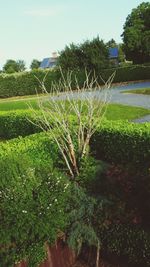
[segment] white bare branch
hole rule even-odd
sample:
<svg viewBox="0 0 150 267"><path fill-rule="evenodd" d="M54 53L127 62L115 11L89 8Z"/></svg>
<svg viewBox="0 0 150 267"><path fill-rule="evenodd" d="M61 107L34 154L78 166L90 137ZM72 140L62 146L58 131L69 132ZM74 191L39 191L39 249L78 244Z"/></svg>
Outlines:
<svg viewBox="0 0 150 267"><path fill-rule="evenodd" d="M85 72L86 79L81 89L78 80L76 76L73 77L73 72L67 72L66 78L61 69L61 75L62 79L57 83L53 82L51 88L51 93L48 93L46 89L45 84L47 73L42 81L37 78L42 89L42 92L47 95L46 99L38 96L38 103L40 114L32 108L33 114L37 117L38 115L38 120L32 122L43 130L51 133L51 137L54 139L58 146L71 177L74 178L79 175L81 159L85 157L89 150L89 143L92 136L96 130L97 125L101 123L106 111L108 102L110 97L110 89L115 73L113 73L105 83L103 79L104 87L99 86L98 79L95 74L91 78L91 73ZM76 90L72 90L72 78L75 82ZM71 116L75 119L75 125L71 121ZM53 128L57 130L52 130Z"/></svg>

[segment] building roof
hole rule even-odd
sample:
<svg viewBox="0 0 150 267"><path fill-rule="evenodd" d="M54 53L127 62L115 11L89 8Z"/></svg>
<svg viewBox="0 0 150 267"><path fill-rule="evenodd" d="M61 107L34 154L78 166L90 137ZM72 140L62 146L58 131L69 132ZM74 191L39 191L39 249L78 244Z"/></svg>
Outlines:
<svg viewBox="0 0 150 267"><path fill-rule="evenodd" d="M109 48L109 58L112 59L114 58L118 58L119 54L118 48L116 47L112 48Z"/></svg>
<svg viewBox="0 0 150 267"><path fill-rule="evenodd" d="M41 63L40 66L40 68L44 69L47 68L51 68L55 66L56 66L57 58L52 57L50 58L44 58Z"/></svg>

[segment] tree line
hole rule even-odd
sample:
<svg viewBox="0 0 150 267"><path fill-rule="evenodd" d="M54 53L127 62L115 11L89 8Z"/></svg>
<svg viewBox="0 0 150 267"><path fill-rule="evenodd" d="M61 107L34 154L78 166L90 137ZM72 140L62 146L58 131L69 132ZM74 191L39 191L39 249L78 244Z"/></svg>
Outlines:
<svg viewBox="0 0 150 267"><path fill-rule="evenodd" d="M138 6L131 11L131 14L128 15L125 22L122 35L123 42L122 44L118 44L112 39L106 43L98 36L92 40L87 40L80 44L75 44L73 43L65 47L64 50L60 51L58 60L57 65L61 66L62 69L68 70L79 70L83 69L99 71L102 69L111 67L115 65L113 61L110 60L109 55L109 48L117 47L119 52L118 59L118 63L123 63L125 60L133 62L133 64L141 64L150 62L150 2L143 2ZM26 68L24 60L20 60L16 61L11 59L6 62L2 70L7 73L20 72L25 70ZM40 61L34 58L30 65L30 69L38 69L40 65Z"/></svg>
<svg viewBox="0 0 150 267"><path fill-rule="evenodd" d="M10 74L13 73L18 72L22 72L26 70L26 64L24 60L18 60L8 59L4 65L3 68L3 72ZM39 60L35 59L33 59L30 66L31 71L33 69L38 69L40 65L41 62Z"/></svg>

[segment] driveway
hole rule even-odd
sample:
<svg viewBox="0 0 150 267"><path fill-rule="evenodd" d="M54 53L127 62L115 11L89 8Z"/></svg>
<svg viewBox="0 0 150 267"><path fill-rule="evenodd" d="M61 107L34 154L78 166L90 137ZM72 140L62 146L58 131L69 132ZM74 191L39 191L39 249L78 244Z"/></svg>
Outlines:
<svg viewBox="0 0 150 267"><path fill-rule="evenodd" d="M114 103L132 106L146 108L146 109L150 109L150 95L134 94L131 93L132 89L150 88L150 81L146 81L148 82L144 82L132 83L130 84L113 86L109 92L108 97L110 103ZM105 90L99 91L101 90L97 90L93 92L82 92L79 94L78 92L74 92L68 97L71 99L84 99L88 96L89 97L91 96L97 98L101 98L101 100L105 99L106 97ZM150 115L147 115L142 118L134 120L134 122L142 123L145 122L150 122ZM59 96L53 97L58 99L63 100L67 99L66 94L62 94ZM130 91L129 92L129 93L124 93L122 92L126 90Z"/></svg>
<svg viewBox="0 0 150 267"><path fill-rule="evenodd" d="M132 90L135 89L137 90L143 88L150 88L150 82L142 82L140 83L131 84L125 85L119 85L121 86L113 87L111 90L111 100L109 100L113 103L116 103L121 104L145 108L150 109L150 95L134 94L131 93ZM126 90L128 90L129 93L121 93Z"/></svg>

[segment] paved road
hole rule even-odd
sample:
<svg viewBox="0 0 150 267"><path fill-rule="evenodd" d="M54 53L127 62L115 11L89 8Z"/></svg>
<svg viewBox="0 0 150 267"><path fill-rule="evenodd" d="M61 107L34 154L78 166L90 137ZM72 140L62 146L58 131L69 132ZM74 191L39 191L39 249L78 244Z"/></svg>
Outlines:
<svg viewBox="0 0 150 267"><path fill-rule="evenodd" d="M108 96L111 103L115 103L120 104L133 106L146 108L149 109L150 109L150 95L132 94L130 92L134 89L149 88L150 88L150 81L146 81L148 82L131 83L133 84L123 85L119 85L111 88L110 92ZM77 92L73 92L70 96L70 99L84 99L88 96L89 98L90 94L92 97L99 98L99 97L103 100L105 97L105 90L102 91L98 90L94 92L86 92L78 94ZM144 117L136 120L133 122L137 122L141 123L146 122L150 122L150 115L148 115ZM66 99L66 95L64 94L62 94L62 95L54 97L55 98L59 99L64 100ZM126 90L130 91L128 92L130 93L122 93L122 92Z"/></svg>
<svg viewBox="0 0 150 267"><path fill-rule="evenodd" d="M141 118L135 119L132 121L136 123L141 123L150 122L150 115L147 115Z"/></svg>
<svg viewBox="0 0 150 267"><path fill-rule="evenodd" d="M145 108L150 109L150 95L133 94L130 92L134 89L139 90L137 89L146 88L150 88L150 82L141 82L143 83L139 83L127 85L117 87L112 89L112 93L111 102L114 103L124 104L127 105L141 107ZM133 120L133 122L137 123L141 123L150 122L150 115L149 115L144 116L144 117ZM129 93L121 93L125 90L128 90Z"/></svg>
<svg viewBox="0 0 150 267"><path fill-rule="evenodd" d="M111 89L111 100L109 100L113 103L116 103L128 105L134 106L141 107L145 108L150 109L150 95L132 94L130 93L133 89L150 88L150 82L144 82L140 83L132 84L129 85L119 86ZM129 94L127 93L121 93L125 90L128 90L129 92Z"/></svg>

